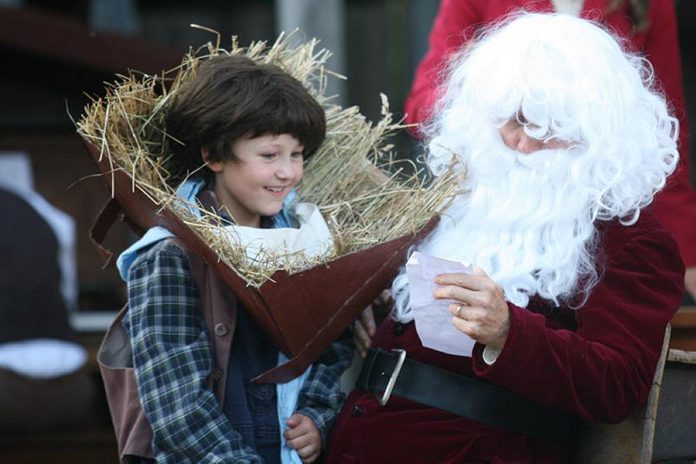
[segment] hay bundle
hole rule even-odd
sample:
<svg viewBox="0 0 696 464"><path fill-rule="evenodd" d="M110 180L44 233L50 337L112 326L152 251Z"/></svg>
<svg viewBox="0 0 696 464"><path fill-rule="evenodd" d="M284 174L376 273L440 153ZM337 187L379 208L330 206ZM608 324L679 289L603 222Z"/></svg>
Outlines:
<svg viewBox="0 0 696 464"><path fill-rule="evenodd" d="M259 287L280 269L295 273L342 256L418 231L443 208L458 188L454 173L439 177L427 187L417 172L407 176L399 169L392 148L384 142L390 133L403 127L391 117L386 97L382 96L382 119L372 126L355 106L344 109L333 103L325 94L327 77L334 76L324 66L331 54L325 49L317 50L317 40L294 46L290 36L282 36L270 47L264 42L255 42L246 48L240 47L234 38L229 51L212 44L185 56L180 66L160 76L130 74L107 86L106 95L89 104L78 124L78 132L100 150L100 157L106 157L112 173L119 170L128 173L132 179L132 189L138 189L161 208L169 208L203 239L224 263L231 267L250 285ZM300 253L280 255L269 250L253 262L248 262L241 246L222 238L220 217L201 209L202 217L196 217L182 199L175 194L182 177L193 174L177 172L168 153L170 144L178 142L165 133L164 123L168 102L195 74L200 63L215 56L242 54L256 61L276 64L304 84L326 111L327 135L324 143L308 162L298 193L299 200L316 203L329 224L335 244L332 254L310 259Z"/></svg>

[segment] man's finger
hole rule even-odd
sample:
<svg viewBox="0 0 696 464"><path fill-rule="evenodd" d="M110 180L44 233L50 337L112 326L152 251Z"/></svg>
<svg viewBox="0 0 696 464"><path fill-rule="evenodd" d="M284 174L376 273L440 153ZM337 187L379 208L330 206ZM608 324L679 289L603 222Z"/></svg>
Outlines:
<svg viewBox="0 0 696 464"><path fill-rule="evenodd" d="M472 290L456 285L444 285L436 288L433 293L433 297L436 299L452 300L456 302L472 306L477 304L476 291Z"/></svg>
<svg viewBox="0 0 696 464"><path fill-rule="evenodd" d="M484 287L486 282L490 278L486 275L459 273L452 273L448 274L441 274L436 276L434 280L436 284L441 286L452 285L475 291L480 290Z"/></svg>
<svg viewBox="0 0 696 464"><path fill-rule="evenodd" d="M451 321L454 326L460 331L477 341L478 341L478 324L470 321L465 320L455 316Z"/></svg>
<svg viewBox="0 0 696 464"><path fill-rule="evenodd" d="M388 306L393 302L392 297L392 293L390 289L386 289L381 292L380 297L384 304Z"/></svg>
<svg viewBox="0 0 696 464"><path fill-rule="evenodd" d="M369 307L362 311L359 317L359 320L364 330L370 337L375 334L376 330L376 324L373 309Z"/></svg>
<svg viewBox="0 0 696 464"><path fill-rule="evenodd" d="M468 320L471 318L467 316L467 311L469 307L467 304L464 304L457 302L456 303L450 304L448 308L451 314L459 319Z"/></svg>
<svg viewBox="0 0 696 464"><path fill-rule="evenodd" d="M372 338L368 333L362 323L357 319L353 324L353 329L354 339L356 343L356 347L366 350L371 346Z"/></svg>

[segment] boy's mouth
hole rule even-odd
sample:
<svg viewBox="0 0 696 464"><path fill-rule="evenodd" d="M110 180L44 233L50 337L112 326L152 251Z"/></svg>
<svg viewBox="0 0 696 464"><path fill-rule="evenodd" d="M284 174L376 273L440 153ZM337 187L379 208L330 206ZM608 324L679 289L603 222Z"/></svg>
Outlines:
<svg viewBox="0 0 696 464"><path fill-rule="evenodd" d="M283 193L285 191L285 187L264 187L265 189L266 190L275 195L279 195Z"/></svg>

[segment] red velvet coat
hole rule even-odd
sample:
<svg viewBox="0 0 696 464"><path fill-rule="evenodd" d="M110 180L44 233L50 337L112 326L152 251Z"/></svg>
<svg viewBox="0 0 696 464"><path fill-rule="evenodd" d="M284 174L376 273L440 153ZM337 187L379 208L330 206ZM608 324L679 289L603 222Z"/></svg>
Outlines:
<svg viewBox="0 0 696 464"><path fill-rule="evenodd" d="M676 19L672 0L651 0L649 11L650 28L645 32L635 33L627 13L626 2L618 11L606 13L607 0L585 0L581 16L599 21L623 37L628 38L626 44L632 51L644 53L652 64L657 79L668 101L672 105L680 123L680 142L681 165L668 182L668 187L657 196L654 205L655 213L677 240L684 260L688 267L696 266L696 194L690 185L688 161L688 131L682 82ZM437 88L441 79L439 72L451 53L456 50L482 26L492 23L512 11L524 8L529 11L542 12L554 12L551 0L443 0L431 32L428 52L418 67L410 94L405 104L408 123L418 123L424 121L429 115L437 96Z"/></svg>
<svg viewBox="0 0 696 464"><path fill-rule="evenodd" d="M660 353L665 328L681 302L683 291L683 266L675 243L650 212L644 211L636 225L625 227L616 222L602 224L597 262L603 272L586 305L578 310L552 309L540 300L533 300L527 310L510 304L511 327L505 346L494 364L486 366L481 357L483 346L476 344L472 358L454 356L423 348L412 323L402 326L389 319L379 328L374 344L384 349L405 348L410 358L500 385L545 405L574 413L585 419L607 422L619 422L646 400ZM559 463L568 461L570 451L548 442L488 427L449 413L392 396L385 408L379 405L372 394L355 389L349 397L335 426L329 444L328 463L500 463Z"/></svg>

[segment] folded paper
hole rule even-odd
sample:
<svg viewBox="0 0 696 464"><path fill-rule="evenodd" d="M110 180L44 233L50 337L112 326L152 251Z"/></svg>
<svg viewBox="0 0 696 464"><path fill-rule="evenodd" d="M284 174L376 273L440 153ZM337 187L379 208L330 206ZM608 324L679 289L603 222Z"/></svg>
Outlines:
<svg viewBox="0 0 696 464"><path fill-rule="evenodd" d="M475 341L465 334L454 327L448 306L454 302L450 300L436 300L433 295L437 286L434 281L436 275L451 273L472 273L472 267L459 262L437 257L416 251L410 257L406 264L406 268L409 285L411 310L413 311L417 333L424 347L449 354L461 356L471 356Z"/></svg>

